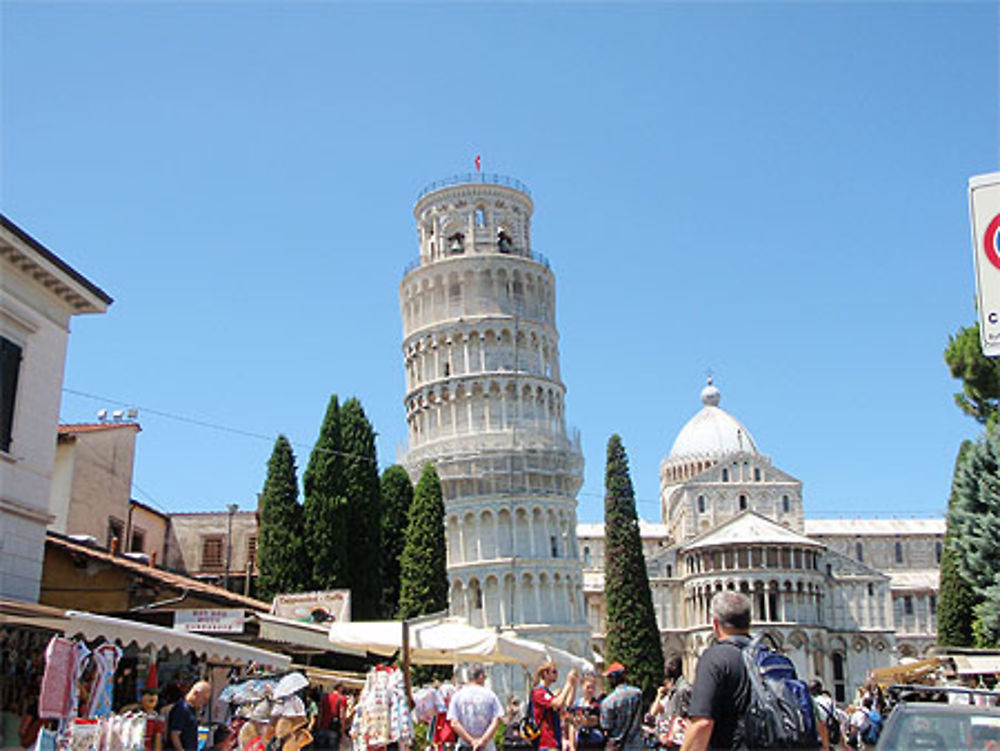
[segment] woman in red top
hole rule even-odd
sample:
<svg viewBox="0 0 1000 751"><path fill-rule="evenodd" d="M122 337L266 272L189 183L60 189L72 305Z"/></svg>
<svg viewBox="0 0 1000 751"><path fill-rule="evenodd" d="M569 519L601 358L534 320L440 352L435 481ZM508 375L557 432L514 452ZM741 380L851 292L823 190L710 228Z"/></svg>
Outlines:
<svg viewBox="0 0 1000 751"><path fill-rule="evenodd" d="M561 725L560 714L572 701L578 678L578 672L572 668L563 687L555 692L550 688L558 676L558 670L553 662L545 662L536 668L534 678L535 687L532 691L531 698L533 719L540 730L538 745L539 750L561 751Z"/></svg>

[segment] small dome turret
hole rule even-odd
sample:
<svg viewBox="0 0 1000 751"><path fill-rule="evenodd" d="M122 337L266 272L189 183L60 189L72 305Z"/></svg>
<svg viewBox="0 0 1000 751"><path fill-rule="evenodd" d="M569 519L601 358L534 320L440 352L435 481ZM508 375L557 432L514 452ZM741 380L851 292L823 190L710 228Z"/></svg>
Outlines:
<svg viewBox="0 0 1000 751"><path fill-rule="evenodd" d="M755 442L748 430L734 417L718 406L721 401L721 392L710 379L700 395L703 408L689 420L678 435L669 454L668 461L684 457L711 457L715 458L734 453L759 453Z"/></svg>
<svg viewBox="0 0 1000 751"><path fill-rule="evenodd" d="M713 385L712 377L709 377L706 386L701 393L700 398L703 405L708 406L718 407L721 400L721 393L719 389Z"/></svg>

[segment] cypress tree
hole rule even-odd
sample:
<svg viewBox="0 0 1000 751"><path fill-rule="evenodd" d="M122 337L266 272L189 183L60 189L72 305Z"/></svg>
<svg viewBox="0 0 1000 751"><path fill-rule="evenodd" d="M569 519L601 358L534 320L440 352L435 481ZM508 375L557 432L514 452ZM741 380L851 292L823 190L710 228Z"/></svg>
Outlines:
<svg viewBox="0 0 1000 751"><path fill-rule="evenodd" d="M1000 642L1000 604L995 597L1000 585L1000 427L993 425L968 449L957 468L954 485L955 501L949 510L948 519L950 542L956 554L957 569L968 580L980 601L974 609L976 624L974 635L977 646L991 646Z"/></svg>
<svg viewBox="0 0 1000 751"><path fill-rule="evenodd" d="M448 609L448 582L446 568L446 553L443 494L439 478L432 464L428 463L424 467L413 497L400 564L399 618L407 619ZM447 679L452 671L446 666L414 666L413 679L415 685L437 678Z"/></svg>
<svg viewBox="0 0 1000 751"><path fill-rule="evenodd" d="M400 558L402 553L413 495L413 486L404 468L398 465L393 465L384 471L381 477L382 519L381 529L383 556L383 582L382 617L393 618L399 609L400 584Z"/></svg>
<svg viewBox="0 0 1000 751"><path fill-rule="evenodd" d="M262 599L269 599L276 594L303 591L307 582L302 536L303 530L303 510L299 503L295 459L291 445L285 435L278 435L268 465L268 472L259 501L258 594Z"/></svg>
<svg viewBox="0 0 1000 751"><path fill-rule="evenodd" d="M607 609L605 644L605 662L619 661L625 665L630 682L639 687L649 702L663 679L663 656L659 630L656 622L646 565L642 550L640 530L626 452L620 437L616 434L611 436L607 448L605 511L605 598Z"/></svg>
<svg viewBox="0 0 1000 751"><path fill-rule="evenodd" d="M303 479L305 499L304 508L304 545L307 562L308 587L323 590L349 586L346 574L349 564L346 558L345 543L348 529L347 508L343 478L341 439L341 416L337 396L333 395L330 399L318 439L313 449ZM354 605L352 592L352 610Z"/></svg>
<svg viewBox="0 0 1000 751"><path fill-rule="evenodd" d="M376 456L375 433L363 410L361 403L355 398L350 398L340 409L341 446L343 450L342 463L344 495L347 501L346 515L347 527L344 574L352 596L352 617L358 620L376 619L380 616L382 597L382 570L381 509L380 486Z"/></svg>
<svg viewBox="0 0 1000 751"><path fill-rule="evenodd" d="M962 576L956 558L957 554L952 545L952 532L950 524L945 536L940 566L939 601L937 611L938 644L945 646L969 647L973 645L973 610L979 600L967 579ZM961 446L955 464L954 477L956 477L959 469L972 445L972 441L964 441ZM948 504L949 512L956 504L955 479Z"/></svg>

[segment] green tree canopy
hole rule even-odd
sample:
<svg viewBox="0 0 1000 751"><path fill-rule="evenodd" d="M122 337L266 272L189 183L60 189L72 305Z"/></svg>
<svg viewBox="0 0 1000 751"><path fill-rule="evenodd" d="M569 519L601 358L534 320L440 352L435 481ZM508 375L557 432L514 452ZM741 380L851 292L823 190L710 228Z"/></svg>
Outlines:
<svg viewBox="0 0 1000 751"><path fill-rule="evenodd" d="M358 399L352 397L340 408L340 425L343 455L342 463L344 495L347 500L347 527L344 574L352 596L352 617L358 620L376 620L381 614L382 582L381 496L375 445L375 432Z"/></svg>
<svg viewBox="0 0 1000 751"><path fill-rule="evenodd" d="M961 574L951 540L950 526L945 536L940 566L939 601L937 611L938 643L945 646L969 647L973 645L973 609L979 600L968 581ZM972 445L972 441L963 441L955 463L954 478ZM953 478L952 490L948 507L950 511L955 505L956 494Z"/></svg>
<svg viewBox="0 0 1000 751"><path fill-rule="evenodd" d="M424 466L413 497L400 564L399 617L403 620L448 609L448 582L446 568L446 552L443 493L438 475L431 463ZM413 671L415 685L436 678L448 678L451 669L416 666Z"/></svg>
<svg viewBox="0 0 1000 751"><path fill-rule="evenodd" d="M278 435L268 465L268 472L259 501L258 594L262 599L269 599L276 594L303 591L308 584L303 545L303 508L298 502L298 488L294 453L288 439L283 435Z"/></svg>
<svg viewBox="0 0 1000 751"><path fill-rule="evenodd" d="M642 689L646 699L650 700L663 679L663 654L641 542L640 530L626 452L620 437L616 433L608 441L605 488L605 597L607 612L605 644L605 662L619 661L625 665L630 682Z"/></svg>
<svg viewBox="0 0 1000 751"><path fill-rule="evenodd" d="M346 572L349 566L346 556L346 542L348 529L347 508L343 472L340 407L337 396L333 395L330 399L317 442L314 446L303 479L305 499L304 508L304 544L308 567L309 588L320 590L349 587Z"/></svg>
<svg viewBox="0 0 1000 751"><path fill-rule="evenodd" d="M974 609L976 620L974 631L979 646L991 646L1000 644L1000 631L993 628L1000 623L1000 598L994 597L1000 588L1000 470L1000 425L987 428L986 434L971 445L964 453L957 467L954 484L954 500L948 512L949 543L954 552L958 571L970 584L981 601Z"/></svg>
<svg viewBox="0 0 1000 751"><path fill-rule="evenodd" d="M1000 407L1000 359L988 358L981 353L979 326L977 323L971 326L963 328L950 337L948 346L945 351L944 358L952 376L963 381L962 392L953 395L957 406L966 414L983 424L994 421Z"/></svg>
<svg viewBox="0 0 1000 751"><path fill-rule="evenodd" d="M391 618L398 612L400 591L400 564L414 491L413 486L405 469L398 465L393 465L384 471L381 477L382 519L381 529L383 552L383 584L382 617Z"/></svg>

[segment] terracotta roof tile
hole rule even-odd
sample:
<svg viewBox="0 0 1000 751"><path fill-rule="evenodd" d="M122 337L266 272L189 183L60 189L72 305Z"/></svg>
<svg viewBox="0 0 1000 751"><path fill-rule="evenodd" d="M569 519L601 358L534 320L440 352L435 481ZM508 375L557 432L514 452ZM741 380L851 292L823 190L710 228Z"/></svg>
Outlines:
<svg viewBox="0 0 1000 751"><path fill-rule="evenodd" d="M102 423L61 424L60 424L57 431L61 434L67 434L91 432L127 427L135 428L136 430L141 431L139 424L134 422L106 422Z"/></svg>
<svg viewBox="0 0 1000 751"><path fill-rule="evenodd" d="M46 543L70 552L83 555L133 572L139 575L182 589L187 589L194 593L227 601L236 605L266 612L270 610L270 604L262 601L232 592L220 587L180 574L161 569L120 556L113 556L109 552L93 548L70 540L60 535L48 531Z"/></svg>

